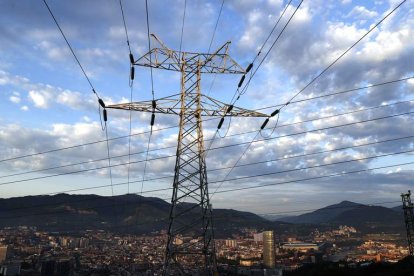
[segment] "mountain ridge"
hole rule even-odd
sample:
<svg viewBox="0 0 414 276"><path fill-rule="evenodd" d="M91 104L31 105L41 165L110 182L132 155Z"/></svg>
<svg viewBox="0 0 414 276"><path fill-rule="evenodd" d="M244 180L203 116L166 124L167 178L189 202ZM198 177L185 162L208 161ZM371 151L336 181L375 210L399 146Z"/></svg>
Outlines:
<svg viewBox="0 0 414 276"><path fill-rule="evenodd" d="M278 220L292 223L324 223L328 221L346 210L352 209L362 204L357 203L345 200L337 204L329 205L325 207L316 210L309 213L302 214L297 216L292 216L281 218Z"/></svg>
<svg viewBox="0 0 414 276"><path fill-rule="evenodd" d="M389 208L381 206L368 205L347 201L342 201L342 202L324 207L316 210L312 212L290 217L279 218L278 221L296 224L337 225L344 225L353 226L365 232L376 231L397 231L403 234L404 222L401 211L397 207Z"/></svg>
<svg viewBox="0 0 414 276"><path fill-rule="evenodd" d="M0 227L25 225L51 231L80 231L88 229L98 229L139 234L146 234L167 229L170 209L171 204L157 197L146 197L134 194L112 196L102 196L91 194L74 195L70 194L58 194L54 195L29 196L0 199ZM214 209L213 223L217 236L226 237L239 233L241 228L255 228L259 230L274 230L280 233L290 233L307 231L319 227L344 225L353 226L365 232L376 231L403 231L404 225L402 214L397 208L388 208L380 206L370 206L349 201L342 202L324 207L311 212L295 216L279 218L275 221L271 221L256 214L232 209ZM177 209L181 209L178 204Z"/></svg>
<svg viewBox="0 0 414 276"><path fill-rule="evenodd" d="M0 199L0 227L25 225L32 226L52 231L78 231L90 229L114 230L120 232L129 232L143 234L165 230L167 226L171 203L155 197L145 197L133 194L115 196L81 195L58 194L50 196L30 196ZM214 209L215 219L218 229L224 233L231 232L234 227L257 227L267 228L270 222L253 213L227 209ZM180 204L176 208L180 210Z"/></svg>

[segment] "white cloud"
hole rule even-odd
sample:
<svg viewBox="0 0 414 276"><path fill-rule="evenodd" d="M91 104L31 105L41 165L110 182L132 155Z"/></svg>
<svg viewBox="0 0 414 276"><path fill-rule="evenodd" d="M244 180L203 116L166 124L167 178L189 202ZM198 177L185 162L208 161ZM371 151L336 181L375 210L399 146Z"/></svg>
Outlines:
<svg viewBox="0 0 414 276"><path fill-rule="evenodd" d="M260 37L262 36L263 32L263 30L261 26L261 21L265 18L266 18L263 13L259 10L257 9L253 9L255 10L250 11L248 15L248 22L249 26L248 27L240 38L239 43L241 47L246 49L250 49L256 46L257 46L257 42Z"/></svg>
<svg viewBox="0 0 414 276"><path fill-rule="evenodd" d="M407 45L413 45L414 41L414 34L412 29L403 29L394 32L384 31L380 33L376 36L374 40L370 41L365 44L363 49L358 53L360 58L366 61L369 60L377 62L387 60L394 60L399 58L403 52L408 50L411 48Z"/></svg>
<svg viewBox="0 0 414 276"><path fill-rule="evenodd" d="M85 122L90 123L91 121L91 119L87 116L83 116L82 118Z"/></svg>
<svg viewBox="0 0 414 276"><path fill-rule="evenodd" d="M20 103L21 99L18 95L13 95L9 97L9 100L14 103L16 104Z"/></svg>
<svg viewBox="0 0 414 276"><path fill-rule="evenodd" d="M283 3L283 0L269 0L267 1L270 6L280 7Z"/></svg>
<svg viewBox="0 0 414 276"><path fill-rule="evenodd" d="M25 105L20 108L22 111L28 111L29 109L29 107Z"/></svg>
<svg viewBox="0 0 414 276"><path fill-rule="evenodd" d="M96 109L95 108L97 104L95 98L89 93L86 95L76 91L72 91L68 89L64 89L47 84L39 83L33 83L27 78L20 76L14 76L4 71L0 71L0 86L3 79L3 85L10 85L20 90L27 91L27 97L37 108L46 109L51 107L53 103L55 103L77 110L81 109L86 110ZM14 92L13 95L8 99L14 103L21 103L21 93ZM112 98L108 97L104 100L112 103Z"/></svg>
<svg viewBox="0 0 414 276"><path fill-rule="evenodd" d="M0 85L6 85L11 83L11 80L10 76L6 71L0 70Z"/></svg>
<svg viewBox="0 0 414 276"><path fill-rule="evenodd" d="M70 54L69 50L65 47L60 47L49 41L44 40L37 44L36 48L42 50L48 57L54 61L62 61Z"/></svg>
<svg viewBox="0 0 414 276"><path fill-rule="evenodd" d="M412 91L414 91L414 79L409 79L408 81L407 79L407 84L409 89Z"/></svg>
<svg viewBox="0 0 414 276"><path fill-rule="evenodd" d="M303 5L305 6L301 6L297 12L292 20L293 20L292 24L303 24L307 22L310 22L312 18L312 16L308 7L309 6ZM295 12L293 7L290 7L291 13Z"/></svg>
<svg viewBox="0 0 414 276"><path fill-rule="evenodd" d="M371 11L366 8L363 6L355 6L347 16L348 17L353 17L357 18L362 19L372 18L378 16L378 13L374 11Z"/></svg>
<svg viewBox="0 0 414 276"><path fill-rule="evenodd" d="M30 90L29 93L28 98L33 102L36 107L43 109L45 109L49 107L49 101L50 101L52 97L50 93L46 91L40 91Z"/></svg>
<svg viewBox="0 0 414 276"><path fill-rule="evenodd" d="M85 100L79 92L74 92L67 90L65 90L58 94L58 95L56 99L56 102L60 104L68 106L74 109L80 109L83 105L84 107L84 100Z"/></svg>

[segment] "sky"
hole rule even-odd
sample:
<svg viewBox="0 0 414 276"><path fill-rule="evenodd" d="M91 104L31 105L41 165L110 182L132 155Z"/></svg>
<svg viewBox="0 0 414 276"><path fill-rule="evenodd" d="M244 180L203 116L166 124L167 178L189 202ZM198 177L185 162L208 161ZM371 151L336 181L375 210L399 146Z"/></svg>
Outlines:
<svg viewBox="0 0 414 276"><path fill-rule="evenodd" d="M299 4L300 0L293 0L253 65L253 70L258 69L245 92L237 102L236 106L271 114L277 104L285 104L298 92L298 96L268 123L269 129L257 134L264 118L227 118L207 155L208 180L213 208L229 208L259 213L282 212L321 207L345 200L394 206L399 204L400 194L414 187L412 114L414 107L414 64L414 1L407 1L343 56L341 55L398 5L401 1L305 0L281 34L282 29ZM108 109L108 145L102 128L96 97L42 1L0 1L0 157L0 195L4 198L65 192L88 194L117 195L132 193L159 197L169 201L171 190L150 191L172 187L175 157L161 158L175 154L178 128L161 129L178 125L178 116L157 114L147 159L157 159L145 162L148 144L151 114ZM184 1L155 1L148 1L149 31L155 34L171 49L184 51L208 53L211 42L211 53L230 40L229 55L244 69L252 62L288 3L282 0L225 0L220 17L221 0L205 1L187 1L183 26ZM129 83L129 54L119 1L66 1L48 0L49 5L97 93L108 104L129 102L131 97L134 102L152 99L150 69L136 66L132 89ZM132 54L137 59L148 51L148 44L145 1L122 0ZM240 75L205 75L201 79L201 92L229 104L240 80ZM153 69L155 99L180 93L180 73ZM211 140L216 130L218 119L205 118L204 137ZM396 82L324 97L320 96L390 81ZM108 168L98 168L108 166L107 145L111 158L112 188ZM84 145L43 154L38 153L77 145ZM151 47L160 47L155 41L151 41ZM229 170L239 159L237 166L228 174ZM135 164L125 165L129 160ZM340 56L339 60L328 68Z"/></svg>

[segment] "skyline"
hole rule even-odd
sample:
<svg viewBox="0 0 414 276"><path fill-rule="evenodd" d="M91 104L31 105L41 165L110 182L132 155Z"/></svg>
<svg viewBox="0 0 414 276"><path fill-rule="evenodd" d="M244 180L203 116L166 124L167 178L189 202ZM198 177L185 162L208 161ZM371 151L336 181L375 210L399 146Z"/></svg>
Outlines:
<svg viewBox="0 0 414 276"><path fill-rule="evenodd" d="M0 115L0 149L3 159L106 139L99 121L97 101L43 3L27 1L2 3L1 33L0 84L2 108L5 112ZM213 208L230 208L261 213L300 209L320 207L346 200L364 203L400 200L399 195L412 187L413 164L295 183L291 181L339 173L414 162L411 151L413 147L412 139L408 138L303 158L292 158L236 168L228 177L241 179L222 183L223 190L285 182L291 183L250 190L213 194ZM280 114L278 127L269 140L253 143L239 164L252 163L412 136L409 126L413 104L414 78L404 81L287 105ZM255 109L285 103L397 5L400 1L344 1L339 2L304 1L288 26L236 105L244 108ZM119 3L115 1L101 6L92 1L65 2L47 1L98 93L107 104L128 102L130 96L128 51ZM414 3L407 2L295 99L300 100L413 76L414 66L409 61L414 51L413 21ZM244 69L252 61L288 1L246 1L225 1L211 49L215 49L230 39L229 53ZM108 169L10 184L3 183L45 175L37 174L0 178L2 198L63 191L110 184ZM187 3L182 45L183 51L208 51L219 12L221 1L189 2ZM76 149L18 159L0 163L1 176L107 157L105 142ZM163 7L162 1L149 1L150 32L158 35L170 48L179 49L184 1L177 1L169 11ZM144 3L123 1L127 28L133 53L136 59L148 51ZM244 145L208 152L207 159L211 194L227 173L213 169L233 166L245 149ZM233 118L227 137L214 139L213 147L237 143L250 143L264 119ZM239 82L239 76L203 76L202 87L204 92L228 104ZM172 180L141 182L144 162L131 165L131 184L113 186L114 195L144 191L171 187ZM154 70L154 91L156 99L179 92L179 74ZM150 152L149 159L175 154L177 128L153 132L150 148L172 147L160 152ZM108 110L108 138L129 135L129 112ZM133 101L151 100L150 70L136 66L133 94ZM174 158L148 161L146 179L173 174ZM149 132L150 114L132 113L132 133ZM109 141L110 156L128 154L128 138ZM146 152L148 139L148 133L131 137L131 152ZM179 117L156 114L154 130L177 125ZM124 182L128 179L126 165L112 168L114 183ZM300 1L293 1L271 39L271 44ZM204 135L207 140L214 135L218 120L205 122ZM294 123L368 108L369 110L301 124ZM46 171L47 175L90 168L84 165ZM111 186L79 192L111 195ZM168 199L171 195L167 191L145 194ZM112 165L128 162L128 155L121 158L111 158ZM347 161L351 159L363 159L358 162L350 162L329 166L324 164ZM376 120L342 127L332 127L371 119ZM278 172L290 172L251 178L242 178ZM106 166L109 162L103 159L94 166ZM131 157L131 161L146 159L143 155ZM267 126L273 126L277 120L274 116ZM225 120L222 131L224 135L229 120ZM248 131L253 133L236 136L231 135ZM364 159L377 155L387 155L381 158ZM317 169L295 170L320 165ZM328 127L332 128L316 132L311 130ZM274 111L274 107L263 111L269 114ZM404 152L395 156L388 154Z"/></svg>

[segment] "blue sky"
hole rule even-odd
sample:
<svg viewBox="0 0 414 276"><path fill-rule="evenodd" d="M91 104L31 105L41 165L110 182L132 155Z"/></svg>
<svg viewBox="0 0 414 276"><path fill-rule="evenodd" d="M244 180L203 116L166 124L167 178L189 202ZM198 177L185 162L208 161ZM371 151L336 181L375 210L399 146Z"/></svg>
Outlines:
<svg viewBox="0 0 414 276"><path fill-rule="evenodd" d="M1 1L0 34L0 152L3 159L101 140L106 137L100 126L97 101L42 1ZM256 109L286 102L396 6L401 1L309 1L305 0L253 79L247 91L236 104L241 107ZM413 111L413 102L391 105L396 102L414 99L414 78L396 83L288 105L280 115L279 126L271 137L286 136L252 144L240 164L256 162L404 137L413 135L411 114L298 135L285 135ZM99 95L108 103L128 102L130 98L128 49L118 1L50 1L50 6ZM399 200L400 193L412 188L413 165L402 165L380 170L234 192L214 194L212 201L214 207L232 208L260 213L319 207L345 200L367 203ZM408 1L295 99L299 100L376 83L414 76L414 65L411 61L414 53L414 2ZM107 154L105 142L89 146L0 163L0 192L3 197L9 197L57 192L110 184L107 169L9 184L3 183L108 165L103 161L15 176L7 175L105 158ZM288 2L280 0L226 0L212 44L212 50L231 40L229 54L243 67L248 67ZM231 172L229 179L413 150L413 139L402 139L353 149L240 167ZM343 172L414 162L412 153L396 155L267 176L223 182L221 190L303 179ZM222 1L187 1L182 50L207 53ZM179 49L184 1L149 1L150 32L156 34L172 49ZM144 1L123 0L124 11L133 54L137 58L146 53L148 45ZM204 75L201 86L204 93L228 103L233 95L240 76L218 75L210 89L214 76ZM179 92L179 74L154 69L154 90L156 99ZM232 166L243 152L245 145L212 151L208 154L207 167L213 169ZM108 134L111 138L129 134L129 112L109 110ZM138 101L151 99L150 71L137 66L132 99ZM175 159L169 158L148 162L145 179L172 175ZM230 124L229 135L258 130L264 119L236 118ZM154 132L149 149L176 145L177 129ZM144 162L131 166L129 192L140 193ZM132 118L132 133L149 131L150 114L133 113ZM293 1L255 65L261 60L300 1ZM255 133L215 139L213 147L251 141ZM111 156L128 154L128 138L109 142ZM149 134L135 135L131 140L131 152L145 151ZM155 129L177 125L178 117L157 114ZM143 191L171 187L171 178L160 181L145 181ZM114 184L127 181L127 166L113 168ZM208 174L213 192L228 171L220 170ZM385 106L366 111L303 123L298 122L374 107ZM215 131L217 121L205 122L205 138L211 138ZM149 159L175 153L173 149L150 152ZM110 186L81 192L111 195ZM128 185L114 186L115 195L128 192ZM170 191L145 194L169 199ZM128 162L128 157L111 159L113 164ZM131 156L131 161L146 159L144 154ZM268 126L275 123L274 117ZM270 113L273 108L264 111Z"/></svg>

